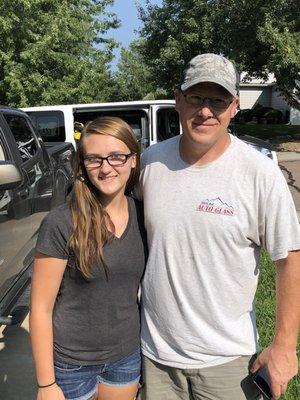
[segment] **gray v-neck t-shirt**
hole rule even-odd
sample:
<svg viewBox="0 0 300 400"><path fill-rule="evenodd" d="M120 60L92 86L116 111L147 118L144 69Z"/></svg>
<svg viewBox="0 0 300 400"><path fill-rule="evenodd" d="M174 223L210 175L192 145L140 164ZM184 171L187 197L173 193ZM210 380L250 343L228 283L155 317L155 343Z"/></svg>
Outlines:
<svg viewBox="0 0 300 400"><path fill-rule="evenodd" d="M144 270L146 255L146 237L143 222L142 203L128 197L129 219L126 229L120 238L115 237L112 241L104 246L104 258L108 266L108 279L101 264L95 264L92 269L93 277L89 282L83 278L77 268L74 257L68 250L68 243L72 230L72 220L69 206L65 204L51 211L42 222L40 229L36 247L36 251L60 259L68 260L54 308L53 319L54 347L54 355L56 360L78 365L92 365L113 362L127 356L139 346L140 332L139 312L137 298L138 286Z"/></svg>

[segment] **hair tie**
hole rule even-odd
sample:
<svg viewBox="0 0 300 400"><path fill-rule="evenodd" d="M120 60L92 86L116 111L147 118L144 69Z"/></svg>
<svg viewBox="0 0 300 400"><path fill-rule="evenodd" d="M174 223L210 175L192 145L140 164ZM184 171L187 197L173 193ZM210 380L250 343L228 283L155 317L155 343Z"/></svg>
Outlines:
<svg viewBox="0 0 300 400"><path fill-rule="evenodd" d="M37 387L40 388L44 388L49 387L55 384L56 384L56 379L55 381L49 384L45 385L39 385L37 382Z"/></svg>

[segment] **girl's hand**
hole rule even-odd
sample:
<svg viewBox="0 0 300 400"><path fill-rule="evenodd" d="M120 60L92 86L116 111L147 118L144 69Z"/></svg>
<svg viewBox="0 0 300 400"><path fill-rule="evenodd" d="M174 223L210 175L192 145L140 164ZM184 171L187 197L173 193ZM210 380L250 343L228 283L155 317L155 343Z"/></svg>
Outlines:
<svg viewBox="0 0 300 400"><path fill-rule="evenodd" d="M42 388L38 389L37 400L65 400L64 394L63 393L60 387L56 384L53 385L45 388Z"/></svg>

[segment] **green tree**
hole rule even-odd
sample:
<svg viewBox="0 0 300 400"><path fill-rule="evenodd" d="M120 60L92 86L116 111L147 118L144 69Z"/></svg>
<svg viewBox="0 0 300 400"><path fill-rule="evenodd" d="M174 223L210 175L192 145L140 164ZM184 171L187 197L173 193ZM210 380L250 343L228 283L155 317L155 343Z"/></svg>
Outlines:
<svg viewBox="0 0 300 400"><path fill-rule="evenodd" d="M164 0L162 6L152 6L148 3L145 9L140 9L140 17L143 23L140 35L145 39L143 52L156 83L171 93L172 88L180 81L180 74L187 61L199 53L208 52L221 53L235 61L239 70L248 72L250 76L266 77L268 73L274 73L280 92L293 107L300 109L299 91L300 51L300 16L298 3L292 0Z"/></svg>
<svg viewBox="0 0 300 400"><path fill-rule="evenodd" d="M2 0L0 4L0 96L2 104L20 107L36 105L74 103L94 101L103 101L109 97L110 83L109 63L112 59L112 51L116 45L114 41L103 37L109 28L116 28L119 23L115 15L107 12L106 7L114 2L111 0L14 0Z"/></svg>
<svg viewBox="0 0 300 400"><path fill-rule="evenodd" d="M214 27L214 42L218 44L214 49L227 55L236 62L240 70L246 71L251 76L265 78L268 73L274 73L279 90L291 106L300 109L300 76L300 17L299 4L293 0L218 0L210 2L210 7L214 9L212 16L212 23Z"/></svg>
<svg viewBox="0 0 300 400"><path fill-rule="evenodd" d="M150 70L153 81L157 87L165 89L170 97L172 96L174 88L179 84L182 71L186 63L192 56L209 50L211 43L211 27L208 15L208 6L206 0L164 0L162 6L147 4L145 9L139 7L139 14L143 24L140 34L144 41L141 51Z"/></svg>
<svg viewBox="0 0 300 400"><path fill-rule="evenodd" d="M120 60L117 66L117 71L114 76L113 94L111 100L118 101L143 100L166 98L166 91L158 89L154 85L150 68L146 65L143 54L141 53L141 49L143 46L143 40L136 40L130 43L129 49L121 48L121 55Z"/></svg>
<svg viewBox="0 0 300 400"><path fill-rule="evenodd" d="M119 101L139 100L144 98L149 92L153 91L153 86L151 83L151 76L148 68L145 63L142 55L140 51L141 43L140 41L132 41L128 49L122 47L120 59L117 66L117 70L114 76L114 92L112 96L112 100Z"/></svg>

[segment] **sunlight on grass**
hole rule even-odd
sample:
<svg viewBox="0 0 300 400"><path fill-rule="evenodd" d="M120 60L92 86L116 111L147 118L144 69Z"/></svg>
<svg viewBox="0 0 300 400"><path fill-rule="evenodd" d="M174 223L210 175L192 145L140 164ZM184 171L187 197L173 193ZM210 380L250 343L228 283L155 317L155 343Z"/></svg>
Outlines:
<svg viewBox="0 0 300 400"><path fill-rule="evenodd" d="M258 124L254 125L240 124L236 124L231 126L232 131L239 135L248 135L256 137L262 139L269 139L274 138L277 136L286 136L288 140L295 135L300 135L300 125L283 125L285 124L268 125Z"/></svg>
<svg viewBox="0 0 300 400"><path fill-rule="evenodd" d="M266 252L262 252L261 259L261 270L258 287L256 295L257 321L260 340L260 345L262 350L272 342L275 325L275 266ZM293 400L300 399L300 375L298 372L298 376L291 381L289 385L286 394L280 399ZM300 348L300 341L298 341L297 351L299 356Z"/></svg>

